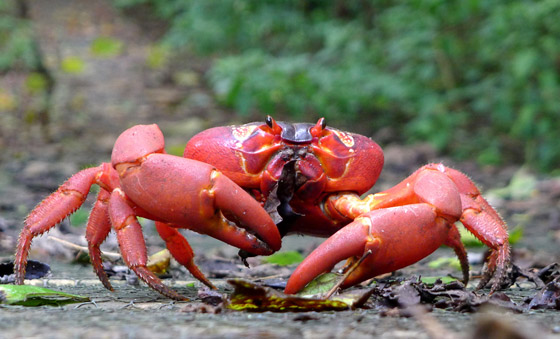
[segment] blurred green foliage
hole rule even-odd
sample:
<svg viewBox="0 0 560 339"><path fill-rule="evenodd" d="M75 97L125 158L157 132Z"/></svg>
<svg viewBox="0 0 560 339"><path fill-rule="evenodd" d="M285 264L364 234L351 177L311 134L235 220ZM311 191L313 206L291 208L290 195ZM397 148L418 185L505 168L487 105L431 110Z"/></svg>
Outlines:
<svg viewBox="0 0 560 339"><path fill-rule="evenodd" d="M83 72L84 72L86 66L85 62L82 58L74 56L69 56L61 60L60 68L63 72L71 74L79 74Z"/></svg>
<svg viewBox="0 0 560 339"><path fill-rule="evenodd" d="M47 89L48 85L48 79L46 79L45 75L42 74L38 72L31 72L27 77L25 85L27 90L31 93L39 93L43 92Z"/></svg>
<svg viewBox="0 0 560 339"><path fill-rule="evenodd" d="M440 150L461 158L475 158L482 164L525 163L545 171L558 170L560 161L558 134L560 123L560 25L560 0L529 1L525 0L412 0L408 1L334 0L112 0L119 7L143 5L170 24L162 49L153 52L147 64L156 68L168 60L165 53L183 48L211 57L210 82L218 98L241 114L248 114L256 111L308 122L324 115L330 125L358 125L360 131L371 135L382 127L390 126L397 141L428 141ZM0 72L15 67L33 68L38 61L28 22L15 15L17 1L7 0L0 3ZM102 40L100 52L120 53L121 45Z"/></svg>
<svg viewBox="0 0 560 339"><path fill-rule="evenodd" d="M147 4L161 17L171 22L164 41L174 47L183 47L215 57L210 73L211 83L220 100L243 114L257 110L268 114L287 115L295 119L325 116L332 124L341 121L357 123L373 132L381 126L392 126L405 142L429 141L439 149L451 153L460 158L475 157L482 163L525 162L543 170L556 170L560 161L558 134L560 123L560 37L560 0L527 1L483 0L372 1L362 0L289 1L227 0L217 1L195 0L116 0L119 6Z"/></svg>
<svg viewBox="0 0 560 339"><path fill-rule="evenodd" d="M100 57L104 57L108 58L111 57L115 57L119 55L123 52L124 47L124 43L117 39L110 37L104 36L100 36L93 40L91 47L91 51L93 55Z"/></svg>
<svg viewBox="0 0 560 339"><path fill-rule="evenodd" d="M21 10L16 0L2 0L0 3L0 72L4 72L10 69L22 69L26 70L33 69L38 66L38 56L32 30L29 21L21 18L18 12Z"/></svg>
<svg viewBox="0 0 560 339"><path fill-rule="evenodd" d="M304 258L302 254L296 251L285 251L281 252L277 252L269 256L261 258L262 260L268 263L272 264L276 264L282 266L286 266L302 262Z"/></svg>
<svg viewBox="0 0 560 339"><path fill-rule="evenodd" d="M148 56L146 62L149 68L154 69L159 69L165 66L169 58L171 53L169 49L164 46L160 45L156 45L151 47L148 53Z"/></svg>

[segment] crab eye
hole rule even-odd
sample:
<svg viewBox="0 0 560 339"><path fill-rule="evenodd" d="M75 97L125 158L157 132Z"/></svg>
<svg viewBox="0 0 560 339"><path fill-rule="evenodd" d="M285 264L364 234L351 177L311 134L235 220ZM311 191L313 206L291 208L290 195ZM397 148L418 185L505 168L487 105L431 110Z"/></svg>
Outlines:
<svg viewBox="0 0 560 339"><path fill-rule="evenodd" d="M273 128L273 122L274 124L273 118L269 115L268 115L265 121L267 125L271 128Z"/></svg>
<svg viewBox="0 0 560 339"><path fill-rule="evenodd" d="M325 118L321 118L320 121L321 125L321 129L325 130L323 129L325 129L327 125L326 124L326 120Z"/></svg>
<svg viewBox="0 0 560 339"><path fill-rule="evenodd" d="M265 120L266 125L267 125L270 130L268 131L267 132L275 134L279 134L282 132L282 128L269 114Z"/></svg>
<svg viewBox="0 0 560 339"><path fill-rule="evenodd" d="M323 133L323 132L326 127L326 122L325 118L320 118L316 124L312 127L310 128L310 132L313 137L320 137Z"/></svg>

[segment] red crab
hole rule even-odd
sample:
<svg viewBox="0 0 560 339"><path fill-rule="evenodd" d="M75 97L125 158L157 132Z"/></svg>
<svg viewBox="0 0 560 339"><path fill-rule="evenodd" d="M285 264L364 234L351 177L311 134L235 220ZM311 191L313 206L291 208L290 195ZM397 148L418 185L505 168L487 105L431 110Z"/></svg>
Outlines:
<svg viewBox="0 0 560 339"><path fill-rule="evenodd" d="M193 253L187 241L177 229L185 228L214 237L241 249L245 255L267 255L281 248L281 236L292 233L329 237L293 273L285 289L286 293L296 293L317 275L330 270L341 260L350 258L349 264L356 263L369 249L372 253L349 274L342 287L348 287L383 273L391 272L419 261L444 244L453 248L460 260L465 283L469 279L467 256L455 224L458 220L489 248L491 253L479 287L483 287L495 276L492 291L498 289L509 264L509 244L506 224L482 196L471 180L462 173L439 164L426 165L389 190L359 198L375 184L383 165L382 149L367 137L327 127L323 118L315 124L277 122L268 116L265 123L252 123L240 126L217 127L202 132L189 140L183 158L165 154L163 136L157 125L137 125L123 132L116 141L112 154L112 162L78 172L38 205L27 218L19 239L15 261L16 284L23 284L28 253L32 238L48 230L82 205L93 183L101 187L87 225L86 236L94 270L106 288L113 289L102 266L99 247L111 230L115 230L125 263L152 288L173 299L184 299L181 295L166 286L146 267L147 257L145 243L137 216L154 220L158 231L174 258L204 284L213 287L193 262Z"/></svg>

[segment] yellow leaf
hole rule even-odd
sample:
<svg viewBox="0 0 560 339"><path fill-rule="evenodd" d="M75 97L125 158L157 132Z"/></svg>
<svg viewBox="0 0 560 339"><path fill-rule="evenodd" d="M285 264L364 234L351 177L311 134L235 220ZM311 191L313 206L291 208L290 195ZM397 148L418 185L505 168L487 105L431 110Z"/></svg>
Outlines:
<svg viewBox="0 0 560 339"><path fill-rule="evenodd" d="M162 274L166 273L168 268L170 264L171 255L167 248L163 250L158 252L152 255L148 258L147 268L155 274Z"/></svg>

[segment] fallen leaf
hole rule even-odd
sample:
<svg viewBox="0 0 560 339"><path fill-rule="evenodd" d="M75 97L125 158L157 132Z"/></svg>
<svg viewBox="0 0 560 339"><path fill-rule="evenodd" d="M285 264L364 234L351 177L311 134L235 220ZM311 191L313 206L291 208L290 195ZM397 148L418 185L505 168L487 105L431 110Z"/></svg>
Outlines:
<svg viewBox="0 0 560 339"><path fill-rule="evenodd" d="M484 247L484 244L473 234L469 232L466 228L461 225L460 224L458 228L461 238L461 242L467 247ZM509 230L509 235L508 239L511 245L518 243L523 237L523 226L517 226Z"/></svg>
<svg viewBox="0 0 560 339"><path fill-rule="evenodd" d="M62 71L70 74L78 74L82 73L85 69L86 65L83 59L76 57L69 56L69 57L64 58L61 62L60 69L61 67Z"/></svg>
<svg viewBox="0 0 560 339"><path fill-rule="evenodd" d="M490 296L480 296L471 291L467 290L461 282L455 281L445 284L439 279L433 284L426 284L417 280L410 279L403 282L395 282L383 284L376 288L373 294L374 299L379 307L399 308L404 310L397 313L401 316L410 316L406 309L417 304L422 304L433 305L433 307L446 309L461 312L476 312L482 307L489 305L516 312L522 312L523 308L512 301L505 294L498 292Z"/></svg>
<svg viewBox="0 0 560 339"><path fill-rule="evenodd" d="M370 296L374 293L375 287L370 288L354 289L345 290L343 293L333 295L329 300L334 300L341 301L349 305L351 309L355 309L363 307L365 303L369 300Z"/></svg>
<svg viewBox="0 0 560 339"><path fill-rule="evenodd" d="M204 303L209 305L216 306L220 305L223 301L223 295L219 291L210 289L205 286L198 290L198 296L202 301Z"/></svg>
<svg viewBox="0 0 560 339"><path fill-rule="evenodd" d="M124 48L124 43L121 41L112 37L104 36L100 36L93 40L91 44L91 51L93 55L100 57L113 57L117 56L121 54Z"/></svg>
<svg viewBox="0 0 560 339"><path fill-rule="evenodd" d="M263 312L267 311L278 312L333 311L347 310L351 307L345 302L333 300L325 300L301 297L292 295L288 295L269 288L257 285L241 279L232 279L227 282L235 287L235 289L226 302L226 307L235 310L242 310L256 312Z"/></svg>
<svg viewBox="0 0 560 339"><path fill-rule="evenodd" d="M266 257L262 258L262 260L268 263L272 264L276 264L282 266L286 266L302 262L304 258L299 252L295 251L287 251L283 252L278 252Z"/></svg>
<svg viewBox="0 0 560 339"><path fill-rule="evenodd" d="M436 269L444 267L450 267L456 270L461 270L461 266L458 258L456 257L441 257L436 259L429 262L428 261L428 266L431 268Z"/></svg>
<svg viewBox="0 0 560 339"><path fill-rule="evenodd" d="M33 306L52 305L57 306L70 303L85 302L91 300L87 297L51 290L43 287L24 285L0 285L0 302L13 305Z"/></svg>
<svg viewBox="0 0 560 339"><path fill-rule="evenodd" d="M147 267L150 271L157 275L165 274L170 264L171 255L168 249L164 249L152 255L148 258Z"/></svg>
<svg viewBox="0 0 560 339"><path fill-rule="evenodd" d="M439 281L440 283L447 284L453 282L458 281L458 279L453 277L447 276L441 276L439 277L421 277L419 278L421 282L428 285L432 285L438 282Z"/></svg>
<svg viewBox="0 0 560 339"><path fill-rule="evenodd" d="M560 310L560 283L559 279L550 282L542 289L532 298L525 301L527 309L549 309Z"/></svg>
<svg viewBox="0 0 560 339"><path fill-rule="evenodd" d="M303 297L318 297L323 295L330 291L338 282L338 280L342 278L342 275L330 272L320 275L306 285L297 295Z"/></svg>
<svg viewBox="0 0 560 339"><path fill-rule="evenodd" d="M560 265L557 263L553 263L549 265L548 265L537 272L537 275L544 283L548 283L560 277Z"/></svg>

